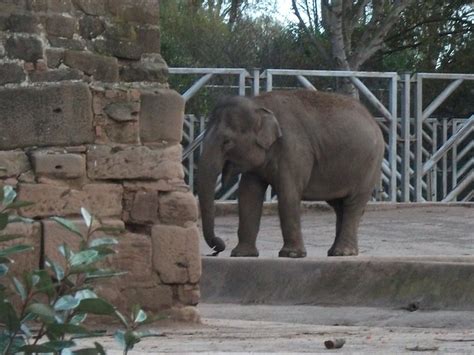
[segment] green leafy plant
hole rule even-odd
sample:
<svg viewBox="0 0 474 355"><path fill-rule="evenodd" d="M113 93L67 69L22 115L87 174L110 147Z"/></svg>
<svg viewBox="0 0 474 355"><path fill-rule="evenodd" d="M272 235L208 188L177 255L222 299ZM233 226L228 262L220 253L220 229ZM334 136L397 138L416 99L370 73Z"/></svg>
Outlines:
<svg viewBox="0 0 474 355"><path fill-rule="evenodd" d="M74 339L102 335L103 333L89 330L84 324L88 314L116 317L126 329L117 330L114 337L122 346L125 354L145 336L151 336L149 332L138 332L137 327L151 320L139 306L134 307L130 316L126 317L111 304L94 292L94 284L104 279L119 276L125 273L101 267L100 262L115 252L113 248L118 242L114 236L95 237L96 233L106 233L117 232L116 229L103 225L82 207L81 212L87 230L84 234L69 220L59 217L51 218L78 238L79 246L76 251L64 242L59 248L62 258L61 262L45 257L45 269L24 272L21 279L8 275L11 255L31 250L32 247L20 244L7 247L0 251L0 281L10 280L10 287L0 283L0 348L3 354L10 354L18 352L31 353L94 354L106 354L101 344L94 342L94 347L77 350ZM0 211L0 243L8 242L22 236L3 233L8 224L15 221L31 222L29 220L13 215L12 211L31 204L27 202L15 201L16 194L13 188L6 186L0 189L1 206ZM14 297L20 301L14 302Z"/></svg>

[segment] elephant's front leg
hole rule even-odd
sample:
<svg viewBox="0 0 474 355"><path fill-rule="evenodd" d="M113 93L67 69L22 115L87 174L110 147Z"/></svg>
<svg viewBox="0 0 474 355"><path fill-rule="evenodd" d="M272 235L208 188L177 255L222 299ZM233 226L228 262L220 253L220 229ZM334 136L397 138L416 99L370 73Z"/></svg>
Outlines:
<svg viewBox="0 0 474 355"><path fill-rule="evenodd" d="M279 257L301 258L307 255L303 240L301 228L301 218L300 213L301 195L294 186L285 186L278 193L279 202L278 202L280 221L284 241L284 245L279 253Z"/></svg>
<svg viewBox="0 0 474 355"><path fill-rule="evenodd" d="M250 256L257 257L259 253L256 247L256 240L259 229L265 192L268 185L255 175L249 174L243 174L240 181L238 197L239 213L238 245L232 250L231 255L237 257Z"/></svg>

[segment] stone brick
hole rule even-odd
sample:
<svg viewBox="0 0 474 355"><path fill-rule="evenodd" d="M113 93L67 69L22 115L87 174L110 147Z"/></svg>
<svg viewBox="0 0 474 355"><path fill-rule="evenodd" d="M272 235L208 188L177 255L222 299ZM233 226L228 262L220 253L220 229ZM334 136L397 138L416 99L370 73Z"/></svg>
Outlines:
<svg viewBox="0 0 474 355"><path fill-rule="evenodd" d="M177 288L177 293L179 301L184 305L196 305L199 303L201 295L200 292L199 285L185 284L187 285L180 285L176 286Z"/></svg>
<svg viewBox="0 0 474 355"><path fill-rule="evenodd" d="M140 129L138 121L118 122L113 120L109 120L105 126L105 132L109 142L124 144L139 144L140 142L139 131Z"/></svg>
<svg viewBox="0 0 474 355"><path fill-rule="evenodd" d="M3 114L0 118L0 131L9 133L1 136L0 149L9 149L28 146L75 145L93 142L94 138L91 107L91 95L87 85L83 83L65 83L39 87L11 88L13 89L0 88L0 110Z"/></svg>
<svg viewBox="0 0 474 355"><path fill-rule="evenodd" d="M41 241L42 235L41 230L41 226L39 222L29 223L17 222L19 223L10 223L0 234L1 235L12 234L21 236L23 237L10 241L1 243L2 249L11 246L20 244L32 246L34 249L30 251L12 255L10 258L15 262L9 265L11 277L12 276L20 277L24 271L29 271L39 269L40 265L41 249Z"/></svg>
<svg viewBox="0 0 474 355"><path fill-rule="evenodd" d="M201 264L199 250L199 233L197 227L185 228L176 226L156 225L152 229L153 268L158 274L163 283L167 284L186 283L198 283L201 273Z"/></svg>
<svg viewBox="0 0 474 355"><path fill-rule="evenodd" d="M140 191L135 194L132 204L130 212L131 221L137 223L152 223L157 222L158 218L158 192L151 190L149 191Z"/></svg>
<svg viewBox="0 0 474 355"><path fill-rule="evenodd" d="M63 69L52 70L41 72L36 71L29 74L29 77L32 82L55 82L75 80L81 80L83 77L83 73L76 69L65 68Z"/></svg>
<svg viewBox="0 0 474 355"><path fill-rule="evenodd" d="M46 60L47 64L49 68L58 68L61 63L62 63L64 56L65 49L51 48L49 48L45 50Z"/></svg>
<svg viewBox="0 0 474 355"><path fill-rule="evenodd" d="M197 221L198 215L197 200L191 192L185 192L175 191L177 192L161 193L159 197L159 216L162 223L179 225L184 226L190 222L194 222Z"/></svg>
<svg viewBox="0 0 474 355"><path fill-rule="evenodd" d="M60 48L69 50L80 51L85 50L86 46L86 42L82 39L72 39L60 37L58 37L50 35L49 37L48 35L48 40L52 48L53 47Z"/></svg>
<svg viewBox="0 0 474 355"><path fill-rule="evenodd" d="M78 154L49 154L45 152L35 152L32 156L32 160L36 175L39 177L44 176L52 178L67 179L83 178L86 174L85 156Z"/></svg>
<svg viewBox="0 0 474 355"><path fill-rule="evenodd" d="M101 81L112 82L118 81L118 63L116 58L107 57L93 54L88 52L66 50L64 57L64 63L69 66L80 70L89 75L93 76L95 80Z"/></svg>
<svg viewBox="0 0 474 355"><path fill-rule="evenodd" d="M44 245L45 255L55 261L61 261L62 257L58 249L61 244L66 243L74 251L80 247L81 238L53 220L44 219L40 222L42 223L44 239ZM116 219L102 219L102 225L114 228L125 230L125 227L123 221ZM68 220L74 224L84 237L87 235L88 228L85 224L82 218L69 218ZM97 231L92 234L91 238L93 239L103 237L104 232Z"/></svg>
<svg viewBox="0 0 474 355"><path fill-rule="evenodd" d="M23 69L19 64L15 63L4 63L0 65L0 86L9 83L20 83L26 80L26 74L24 73Z"/></svg>
<svg viewBox="0 0 474 355"><path fill-rule="evenodd" d="M66 186L60 186L45 184L24 184L19 184L18 193L19 199L34 202L34 205L21 209L21 215L28 217L39 217L76 215L80 213L81 206L88 209L91 213L100 217L120 216L122 212L122 199L123 189L121 185L115 184L90 184L86 185L80 190L72 189Z"/></svg>
<svg viewBox="0 0 474 355"><path fill-rule="evenodd" d="M11 58L16 58L24 60L28 62L34 62L43 57L43 46L41 40L35 36L25 36L11 35L7 40L5 44L5 48L7 56Z"/></svg>
<svg viewBox="0 0 474 355"><path fill-rule="evenodd" d="M140 82L144 81L149 82L158 82L163 83L167 81L168 75L168 68L166 63L163 59L160 54L154 54L152 55L142 55L140 62L135 62L121 68L120 73L121 80L129 82Z"/></svg>
<svg viewBox="0 0 474 355"><path fill-rule="evenodd" d="M7 21L7 29L13 32L35 33L39 32L39 26L38 28L39 23L38 18L31 14L23 13L15 13L10 15Z"/></svg>
<svg viewBox="0 0 474 355"><path fill-rule="evenodd" d="M152 142L159 142L163 141L180 143L182 136L182 131L184 116L184 99L175 91L167 89L159 89L154 93L143 93L141 97L140 130L141 141L145 143Z"/></svg>
<svg viewBox="0 0 474 355"><path fill-rule="evenodd" d="M70 12L72 9L71 0L27 0L29 10L45 12L49 11L54 12L62 13L63 12Z"/></svg>
<svg viewBox="0 0 474 355"><path fill-rule="evenodd" d="M107 3L111 1L107 0L72 0L73 3L75 7L83 12L88 15L97 16L102 16L106 14L107 12Z"/></svg>
<svg viewBox="0 0 474 355"><path fill-rule="evenodd" d="M28 157L26 155L23 151L0 151L0 166L3 170L0 170L0 176L1 178L17 176L31 169Z"/></svg>
<svg viewBox="0 0 474 355"><path fill-rule="evenodd" d="M107 38L105 39L98 39L94 41L94 49L96 52L116 57L122 59L135 60L139 60L144 51L142 44L135 40L126 40L111 38Z"/></svg>
<svg viewBox="0 0 474 355"><path fill-rule="evenodd" d="M96 145L90 147L87 156L87 162L88 174L91 179L162 179L183 178L183 170L180 162L182 149L180 145L176 145L168 147L156 149L151 149L144 146L119 146L115 147L104 145Z"/></svg>
<svg viewBox="0 0 474 355"><path fill-rule="evenodd" d="M94 16L87 16L87 15L80 18L79 23L79 30L80 34L83 38L91 40L97 37L102 34L105 30L105 22L101 18Z"/></svg>
<svg viewBox="0 0 474 355"><path fill-rule="evenodd" d="M128 22L133 22L153 24L158 24L159 18L159 0L115 0L108 2L108 10L121 21Z"/></svg>
<svg viewBox="0 0 474 355"><path fill-rule="evenodd" d="M140 111L140 104L137 102L118 102L116 103L112 103L106 106L104 110L107 115L112 119L119 122L134 121L138 121L138 115Z"/></svg>
<svg viewBox="0 0 474 355"><path fill-rule="evenodd" d="M59 37L72 38L75 32L77 23L75 18L68 16L61 15L57 14L52 14L54 15L49 15L46 19L46 32L50 35Z"/></svg>
<svg viewBox="0 0 474 355"><path fill-rule="evenodd" d="M143 47L143 53L160 53L160 31L158 26L139 26L136 31L137 33L137 40Z"/></svg>

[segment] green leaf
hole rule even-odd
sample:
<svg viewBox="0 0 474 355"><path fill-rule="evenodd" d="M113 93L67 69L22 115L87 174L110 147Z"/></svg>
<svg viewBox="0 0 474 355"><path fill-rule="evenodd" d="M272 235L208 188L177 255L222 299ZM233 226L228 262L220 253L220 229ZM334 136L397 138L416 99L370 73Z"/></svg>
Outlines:
<svg viewBox="0 0 474 355"><path fill-rule="evenodd" d="M100 245L102 246L92 247L91 246L90 250L96 250L99 254L101 257L105 257L109 255L116 254L116 250L112 249L105 245Z"/></svg>
<svg viewBox="0 0 474 355"><path fill-rule="evenodd" d="M66 324L54 323L47 326L47 330L55 335L59 337L60 336L67 334L80 335L94 335L97 334L90 331L86 328L82 326L74 324Z"/></svg>
<svg viewBox="0 0 474 355"><path fill-rule="evenodd" d="M70 258L70 262L71 266L88 265L93 263L101 259L102 258L97 250L84 250L74 255Z"/></svg>
<svg viewBox="0 0 474 355"><path fill-rule="evenodd" d="M3 187L3 195L4 193L3 200L3 205L6 206L12 203L16 197L16 193L13 187L7 185Z"/></svg>
<svg viewBox="0 0 474 355"><path fill-rule="evenodd" d="M57 311L65 311L74 309L80 304L80 300L70 295L65 295L58 299L54 304L54 309Z"/></svg>
<svg viewBox="0 0 474 355"><path fill-rule="evenodd" d="M82 239L84 238L82 234L79 230L74 223L64 218L58 217L52 217L51 219L58 223L65 228L78 236Z"/></svg>
<svg viewBox="0 0 474 355"><path fill-rule="evenodd" d="M0 213L0 230L1 230L5 229L8 224L9 218L9 217L8 213Z"/></svg>
<svg viewBox="0 0 474 355"><path fill-rule="evenodd" d="M55 317L56 315L52 307L46 304L38 303L33 303L35 304L31 304L28 308L28 311L36 316L41 319L44 323L48 324L56 322L55 321Z"/></svg>
<svg viewBox="0 0 474 355"><path fill-rule="evenodd" d="M87 317L87 314L83 313L81 313L73 316L70 321L70 324L74 325L78 325L84 322Z"/></svg>
<svg viewBox="0 0 474 355"><path fill-rule="evenodd" d="M86 273L86 281L102 278L108 278L120 276L127 274L127 272L118 272L111 269L102 269L95 271Z"/></svg>
<svg viewBox="0 0 474 355"><path fill-rule="evenodd" d="M25 201L16 201L11 203L6 207L6 210L13 209L19 209L25 207L27 207L35 204L33 202Z"/></svg>
<svg viewBox="0 0 474 355"><path fill-rule="evenodd" d="M36 277L35 276L39 278L36 283L36 279L34 278L33 285L36 287L37 291L44 293L51 297L55 294L55 289L50 274L45 270L38 270L33 272L33 277Z"/></svg>
<svg viewBox="0 0 474 355"><path fill-rule="evenodd" d="M100 343L96 342L94 342L94 344L97 350L99 355L106 355L105 349L103 347Z"/></svg>
<svg viewBox="0 0 474 355"><path fill-rule="evenodd" d="M8 265L3 263L1 264L0 265L0 277L4 276L8 273L9 269Z"/></svg>
<svg viewBox="0 0 474 355"><path fill-rule="evenodd" d="M0 235L0 242L5 242L17 239L25 237L23 235L9 234L2 234L4 235Z"/></svg>
<svg viewBox="0 0 474 355"><path fill-rule="evenodd" d="M101 238L93 239L89 244L90 247L96 247L106 245L114 245L118 244L118 242L115 238L109 237L105 237Z"/></svg>
<svg viewBox="0 0 474 355"><path fill-rule="evenodd" d="M93 219L91 215L85 208L81 207L80 211L84 221L87 227L90 227L92 224Z"/></svg>
<svg viewBox="0 0 474 355"><path fill-rule="evenodd" d="M141 309L139 309L134 318L134 323L143 323L147 318L147 316L145 312Z"/></svg>
<svg viewBox="0 0 474 355"><path fill-rule="evenodd" d="M130 327L129 326L128 320L125 317L120 311L116 310L115 313L115 315L126 328Z"/></svg>
<svg viewBox="0 0 474 355"><path fill-rule="evenodd" d="M0 349L1 350L3 355L3 350L7 348L7 347L10 342L11 341L10 350L9 354L15 354L19 353L19 348L24 345L25 345L25 341L23 337L19 336L17 336L12 340L11 340L10 335L6 332L0 332Z"/></svg>
<svg viewBox="0 0 474 355"><path fill-rule="evenodd" d="M20 297L22 301L25 301L27 297L27 293L25 288L21 282L15 277L13 277L13 280L16 292L17 292Z"/></svg>
<svg viewBox="0 0 474 355"><path fill-rule="evenodd" d="M11 256L9 255L20 253L34 249L33 247L25 245L16 245L0 250L0 257Z"/></svg>
<svg viewBox="0 0 474 355"><path fill-rule="evenodd" d="M51 258L46 257L46 266L51 267L54 272L54 274L57 280L59 281L63 280L65 274L63 268L57 263L50 259Z"/></svg>
<svg viewBox="0 0 474 355"><path fill-rule="evenodd" d="M98 298L97 294L92 291L88 289L84 289L84 290L77 291L74 297L77 299L81 300L88 299L93 299Z"/></svg>
<svg viewBox="0 0 474 355"><path fill-rule="evenodd" d="M61 340L51 341L36 345L25 345L18 350L28 353L32 353L59 352L62 350L70 348L76 345L73 341L67 340L68 341Z"/></svg>
<svg viewBox="0 0 474 355"><path fill-rule="evenodd" d="M80 303L76 310L77 312L82 313L89 313L99 315L110 315L115 313L115 307L106 301L100 298L92 298L88 299L82 299Z"/></svg>
<svg viewBox="0 0 474 355"><path fill-rule="evenodd" d="M126 348L125 333L125 332L121 330L117 330L114 334L114 338L119 345L120 345L122 349L124 349Z"/></svg>
<svg viewBox="0 0 474 355"><path fill-rule="evenodd" d="M124 333L123 337L124 337L125 346L124 350L127 351L133 349L134 345L140 342L141 339L140 338L136 332L131 330L128 330Z"/></svg>
<svg viewBox="0 0 474 355"><path fill-rule="evenodd" d="M14 333L20 330L20 321L12 305L8 302L0 302L0 323L4 324L6 328L10 333Z"/></svg>
<svg viewBox="0 0 474 355"><path fill-rule="evenodd" d="M24 223L32 223L35 221L32 219L20 216L14 215L10 215L9 218L9 223L21 222Z"/></svg>
<svg viewBox="0 0 474 355"><path fill-rule="evenodd" d="M82 349L75 350L70 354L75 355L94 355L103 354L96 348L86 348ZM61 355L63 355L62 353Z"/></svg>
<svg viewBox="0 0 474 355"><path fill-rule="evenodd" d="M69 260L73 254L71 250L70 249L67 244L63 244L58 247L59 252L60 252L63 256L66 260Z"/></svg>

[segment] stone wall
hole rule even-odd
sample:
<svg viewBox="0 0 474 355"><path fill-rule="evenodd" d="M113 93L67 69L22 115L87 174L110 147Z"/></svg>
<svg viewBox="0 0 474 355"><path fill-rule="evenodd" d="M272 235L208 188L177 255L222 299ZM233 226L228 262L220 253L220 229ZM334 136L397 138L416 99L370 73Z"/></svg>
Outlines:
<svg viewBox="0 0 474 355"><path fill-rule="evenodd" d="M35 202L32 206L21 210L22 215L36 220L32 225L11 224L8 228L25 236L25 240L36 247L33 253L19 261L14 268L41 267L45 255L54 259L60 259L56 248L65 241L74 244L76 239L47 218L53 216L64 216L72 219L82 228L79 216L80 207L84 207L110 224L126 227L114 264L118 269L130 271L127 276L103 289L103 293L118 304L131 304L138 301L147 309L179 308L197 304L199 297L200 259L198 247L197 212L196 201L185 184L181 156L181 144L184 102L180 95L167 87L167 66L160 55L159 0L0 0L0 167L0 183L15 186L20 199Z"/></svg>

